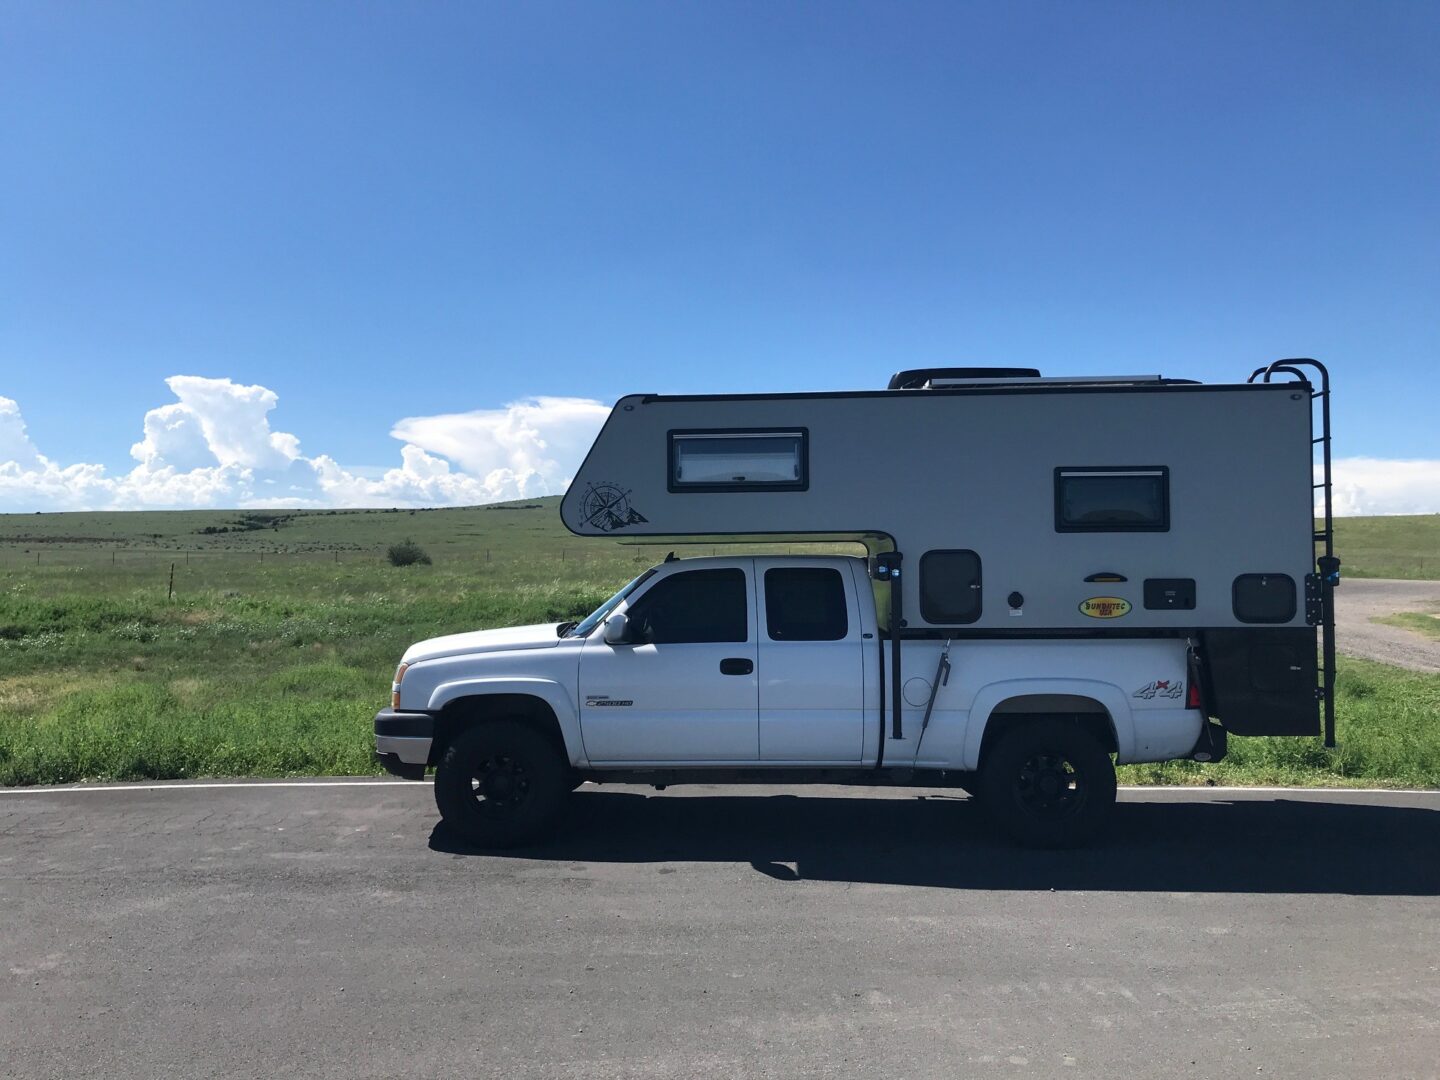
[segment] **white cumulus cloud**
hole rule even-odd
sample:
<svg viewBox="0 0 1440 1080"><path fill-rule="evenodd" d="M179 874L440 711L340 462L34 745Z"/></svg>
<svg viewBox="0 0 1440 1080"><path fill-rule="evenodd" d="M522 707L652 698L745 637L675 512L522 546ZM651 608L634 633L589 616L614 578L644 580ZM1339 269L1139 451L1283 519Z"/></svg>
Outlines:
<svg viewBox="0 0 1440 1080"><path fill-rule="evenodd" d="M556 493L556 479L563 491L610 410L597 401L569 398L542 397L496 409L401 419L390 433L410 445L455 461L470 474L483 477L492 484L513 485L522 497Z"/></svg>
<svg viewBox="0 0 1440 1080"><path fill-rule="evenodd" d="M0 395L0 466L7 463L19 466L34 466L40 462L39 454L29 437L18 403L12 399Z"/></svg>
<svg viewBox="0 0 1440 1080"><path fill-rule="evenodd" d="M272 389L221 379L176 374L165 381L175 399L149 410L141 420L141 438L129 448L135 467L112 475L103 465L81 462L65 464L45 455L30 437L18 402L0 396L0 511L216 507L297 507L469 505L564 492L609 411L600 401L539 396L492 408L400 419L390 432L401 444L398 465L347 468L325 452L307 457L296 435L272 429L270 419L280 400ZM1340 515L1440 513L1440 460L1393 460L1351 456L1334 461L1334 510Z"/></svg>
<svg viewBox="0 0 1440 1080"><path fill-rule="evenodd" d="M1334 512L1339 516L1373 515L1423 514L1440 512L1440 460L1410 459L1382 459L1366 457L1339 458L1332 462L1333 502ZM1316 483L1323 478L1317 468ZM1317 510L1323 510L1323 504L1317 504Z"/></svg>
<svg viewBox="0 0 1440 1080"><path fill-rule="evenodd" d="M403 419L391 433L403 443L398 467L348 469L328 455L306 456L296 435L271 429L269 416L280 400L273 390L223 379L178 375L165 380L177 400L152 408L142 419L142 438L129 449L137 464L128 472L112 475L100 464L79 463L63 466L42 454L29 438L18 403L0 396L0 511L214 507L293 507L466 505L563 492L609 409L598 401L545 396L467 413Z"/></svg>

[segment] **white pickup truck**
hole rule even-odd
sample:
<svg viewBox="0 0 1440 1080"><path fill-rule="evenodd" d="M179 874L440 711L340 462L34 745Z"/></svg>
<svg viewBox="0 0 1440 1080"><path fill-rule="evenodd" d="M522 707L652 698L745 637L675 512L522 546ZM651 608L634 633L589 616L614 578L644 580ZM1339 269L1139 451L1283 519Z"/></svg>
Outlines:
<svg viewBox="0 0 1440 1080"><path fill-rule="evenodd" d="M434 766L436 802L448 827L478 846L501 847L540 841L559 824L571 791L583 783L834 783L961 787L978 798L998 827L1022 844L1071 846L1093 835L1107 821L1116 796L1114 763L1222 758L1226 733L1206 720L1192 646L1183 636L1087 639L906 639L902 723L894 723L886 631L879 624L870 573L860 557L756 556L669 560L640 574L583 621L456 634L417 643L406 651L394 678L391 707L375 716L376 756L393 774L419 780Z"/></svg>

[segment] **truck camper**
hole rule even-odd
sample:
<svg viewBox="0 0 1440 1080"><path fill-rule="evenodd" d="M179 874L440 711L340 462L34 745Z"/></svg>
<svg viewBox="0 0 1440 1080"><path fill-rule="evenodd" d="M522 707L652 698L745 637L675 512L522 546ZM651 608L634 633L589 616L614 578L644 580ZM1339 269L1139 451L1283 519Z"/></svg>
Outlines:
<svg viewBox="0 0 1440 1080"><path fill-rule="evenodd" d="M900 371L879 391L731 395L630 395L618 401L561 503L562 523L577 536L712 543L739 554L667 561L645 571L582 622L442 637L410 647L394 679L392 707L376 716L377 754L392 772L418 778L435 765L437 802L448 824L477 844L533 842L556 824L569 791L581 782L835 783L957 786L972 792L998 827L1023 844L1076 845L1103 828L1115 800L1114 763L1222 759L1230 735L1320 735L1333 746L1333 592L1339 573L1331 524L1329 382L1324 366L1310 359L1277 361L1230 385L1153 376L1045 377L1033 369L943 368ZM846 543L853 555L775 555L788 544Z"/></svg>

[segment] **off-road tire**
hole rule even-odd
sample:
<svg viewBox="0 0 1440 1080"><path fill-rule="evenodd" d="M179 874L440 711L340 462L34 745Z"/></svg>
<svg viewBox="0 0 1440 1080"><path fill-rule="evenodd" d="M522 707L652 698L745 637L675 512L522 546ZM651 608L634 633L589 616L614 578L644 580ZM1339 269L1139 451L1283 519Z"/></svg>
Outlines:
<svg viewBox="0 0 1440 1080"><path fill-rule="evenodd" d="M1044 848L1077 847L1099 836L1110 819L1116 796L1115 769L1109 754L1095 735L1071 719L1041 718L1019 722L1001 733L981 764L978 789L980 807L1001 832L1022 846Z"/></svg>
<svg viewBox="0 0 1440 1080"><path fill-rule="evenodd" d="M435 801L447 828L467 844L483 848L506 848L542 841L555 830L569 801L572 774L567 760L551 738L523 722L508 720L481 722L462 733L447 747L435 771Z"/></svg>

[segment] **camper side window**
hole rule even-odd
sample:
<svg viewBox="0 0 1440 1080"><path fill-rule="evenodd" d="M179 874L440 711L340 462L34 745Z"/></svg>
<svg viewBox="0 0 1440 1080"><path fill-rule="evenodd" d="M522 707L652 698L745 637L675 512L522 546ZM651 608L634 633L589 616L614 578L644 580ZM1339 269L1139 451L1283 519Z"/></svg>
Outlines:
<svg viewBox="0 0 1440 1080"><path fill-rule="evenodd" d="M808 485L807 462L807 432L803 429L772 429L673 431L669 433L669 490L673 492L690 491L733 491L756 490L787 491L804 490Z"/></svg>
<svg viewBox="0 0 1440 1080"><path fill-rule="evenodd" d="M1055 473L1055 527L1057 532L1074 532L1169 531L1168 467L1118 467L1056 468Z"/></svg>
<svg viewBox="0 0 1440 1080"><path fill-rule="evenodd" d="M744 570L727 568L678 572L658 581L626 611L639 641L656 644L743 642L748 640L746 582Z"/></svg>

